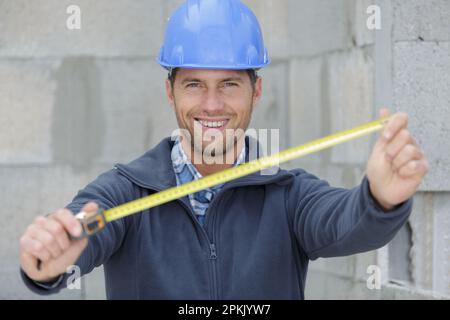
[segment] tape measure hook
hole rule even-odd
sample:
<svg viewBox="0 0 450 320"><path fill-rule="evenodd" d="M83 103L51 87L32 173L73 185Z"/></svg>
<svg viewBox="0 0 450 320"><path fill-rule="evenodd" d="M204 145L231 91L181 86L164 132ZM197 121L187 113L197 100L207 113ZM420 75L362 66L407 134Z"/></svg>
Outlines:
<svg viewBox="0 0 450 320"><path fill-rule="evenodd" d="M72 239L77 240L84 239L82 238L88 237L96 233L104 228L106 224L106 221L104 215L104 210L100 208L95 214L88 215L87 213L83 212L78 213L75 217L77 218L81 225L83 230L82 234L78 237L72 237Z"/></svg>

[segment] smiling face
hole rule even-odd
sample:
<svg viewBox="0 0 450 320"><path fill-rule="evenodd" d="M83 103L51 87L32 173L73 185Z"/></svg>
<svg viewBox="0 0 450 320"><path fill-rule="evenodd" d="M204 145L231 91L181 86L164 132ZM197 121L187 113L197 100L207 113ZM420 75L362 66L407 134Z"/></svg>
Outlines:
<svg viewBox="0 0 450 320"><path fill-rule="evenodd" d="M260 99L262 90L261 85L261 78L257 78L254 87L247 71L221 70L178 69L173 85L166 79L166 91L170 104L174 107L179 128L188 130L191 138L191 150L203 155L205 148L217 150L216 152L225 153L234 150L235 142L243 138L243 134L249 125L253 108ZM236 138L227 138L230 134L236 132ZM222 135L224 142L220 139L212 138ZM202 143L193 143L200 140Z"/></svg>

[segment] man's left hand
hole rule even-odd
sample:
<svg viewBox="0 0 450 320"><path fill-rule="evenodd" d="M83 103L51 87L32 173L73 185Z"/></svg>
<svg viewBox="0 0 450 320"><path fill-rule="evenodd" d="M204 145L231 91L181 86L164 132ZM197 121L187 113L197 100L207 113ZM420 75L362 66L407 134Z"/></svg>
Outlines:
<svg viewBox="0 0 450 320"><path fill-rule="evenodd" d="M428 171L429 165L423 152L415 139L407 129L408 119L406 113L395 113L389 120L373 148L372 153L368 161L366 170L372 195L382 207L386 211L393 209L394 207L410 198L416 191ZM388 109L382 109L379 114L382 118L391 116Z"/></svg>

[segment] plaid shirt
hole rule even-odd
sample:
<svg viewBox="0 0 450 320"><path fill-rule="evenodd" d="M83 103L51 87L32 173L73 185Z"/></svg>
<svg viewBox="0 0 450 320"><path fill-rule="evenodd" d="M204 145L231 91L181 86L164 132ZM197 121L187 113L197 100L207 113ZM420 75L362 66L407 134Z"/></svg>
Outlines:
<svg viewBox="0 0 450 320"><path fill-rule="evenodd" d="M176 178L177 185L184 184L202 178L202 176L187 157L181 145L179 138L177 138L171 152L171 157ZM193 194L189 194L189 201L201 225L204 225L206 211L213 198L222 188L224 184L220 184L200 191ZM234 165L235 166L239 165L245 161L245 144Z"/></svg>

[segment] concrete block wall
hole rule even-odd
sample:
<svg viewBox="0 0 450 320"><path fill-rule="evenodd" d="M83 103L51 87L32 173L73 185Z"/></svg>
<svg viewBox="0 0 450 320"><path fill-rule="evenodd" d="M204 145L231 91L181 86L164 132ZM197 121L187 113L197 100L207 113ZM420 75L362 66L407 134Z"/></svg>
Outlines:
<svg viewBox="0 0 450 320"><path fill-rule="evenodd" d="M406 110L410 115L412 129L427 153L432 169L416 198L416 205L410 221L411 246L404 240L407 230L401 233L392 244L379 250L343 258L319 259L311 263L305 296L310 299L393 299L397 298L418 299L445 297L450 294L449 185L449 152L448 134L450 91L447 84L450 66L449 34L450 2L443 0L375 0L382 10L382 30L371 31L366 28L367 8L374 0L243 0L259 17L272 61L271 66L259 72L263 77L264 97L255 111L251 125L255 128L280 129L280 148L285 148L366 122L377 116L380 106L392 106L392 110ZM45 214L67 204L80 188L117 162L126 162L140 155L177 127L174 115L164 96L164 71L155 62L163 36L166 19L181 0L90 1L86 0L0 0L0 183L2 228L0 277L6 285L0 288L0 298L20 298L43 299L24 289L18 276L18 239L26 226L37 214ZM373 135L289 163L286 167L302 167L336 186L352 187L361 182L371 147L377 136ZM101 267L83 279L81 290L68 290L49 298L78 299L101 299L105 297L102 271ZM378 265L382 270L382 290L369 290L366 286L368 265ZM66 29L67 7L73 3L81 8L82 30ZM405 282L391 277L403 270L410 270L411 282Z"/></svg>
<svg viewBox="0 0 450 320"><path fill-rule="evenodd" d="M450 261L449 230L450 212L447 205L450 195L448 191L449 160L448 123L450 119L448 77L450 69L449 29L450 1L374 1L381 8L382 20L382 29L373 33L373 37L357 35L355 39L371 39L367 43L355 41L356 47L362 46L365 52L369 52L369 65L364 72L372 73L373 81L364 91L363 80L346 82L346 89L352 92L350 101L359 101L359 113L347 114L346 110L351 110L351 102L339 107L333 119L345 118L364 117L371 113L376 117L379 106L390 106L395 111L406 111L410 117L410 128L425 151L431 165L430 171L415 198L415 206L409 222L389 245L375 252L365 253L368 260L357 261L362 255L345 258L329 259L312 263L307 292L310 298L403 299L448 299L450 295L449 266ZM347 144L339 155L340 147L332 149L330 158L324 165L331 167L338 161L342 165L353 164L363 170L358 164L364 164L364 147ZM383 285L381 290L368 290L365 281L368 277L365 268L372 263L381 267ZM343 93L332 89L329 97L322 97L322 101ZM354 263L359 270L342 267L343 260L350 265ZM349 180L341 179L338 183L348 186ZM361 7L363 2L356 2L356 13ZM354 69L360 63L355 59L351 63ZM339 99L333 99L332 106L338 106ZM349 58L349 52L340 53ZM356 17L355 24L362 20ZM365 30L361 26L355 30ZM332 76L325 79L331 82Z"/></svg>
<svg viewBox="0 0 450 320"><path fill-rule="evenodd" d="M166 73L155 62L163 34L166 8L165 1L82 1L41 0L33 1L1 0L0 5L0 176L2 235L0 242L1 265L0 274L1 281L0 298L62 299L86 299L105 298L103 274L101 268L83 279L81 290L65 290L57 296L43 297L32 294L23 286L18 273L18 240L27 225L39 214L46 214L69 203L78 190L118 162L127 162L137 157L153 146L176 128L175 117L164 96L164 80ZM67 30L67 6L77 4L81 10L81 30Z"/></svg>
<svg viewBox="0 0 450 320"><path fill-rule="evenodd" d="M446 1L413 1L406 3L396 0L391 3L392 21L392 47L391 51L392 71L392 90L393 104L397 109L407 111L411 116L411 128L418 138L430 161L431 169L417 195L417 206L411 221L413 229L413 238L411 250L411 269L415 288L430 290L434 293L450 295L450 253L449 230L450 212L448 204L450 197L449 178L450 144L448 140L450 115L450 91L449 87L450 61L450 3Z"/></svg>

